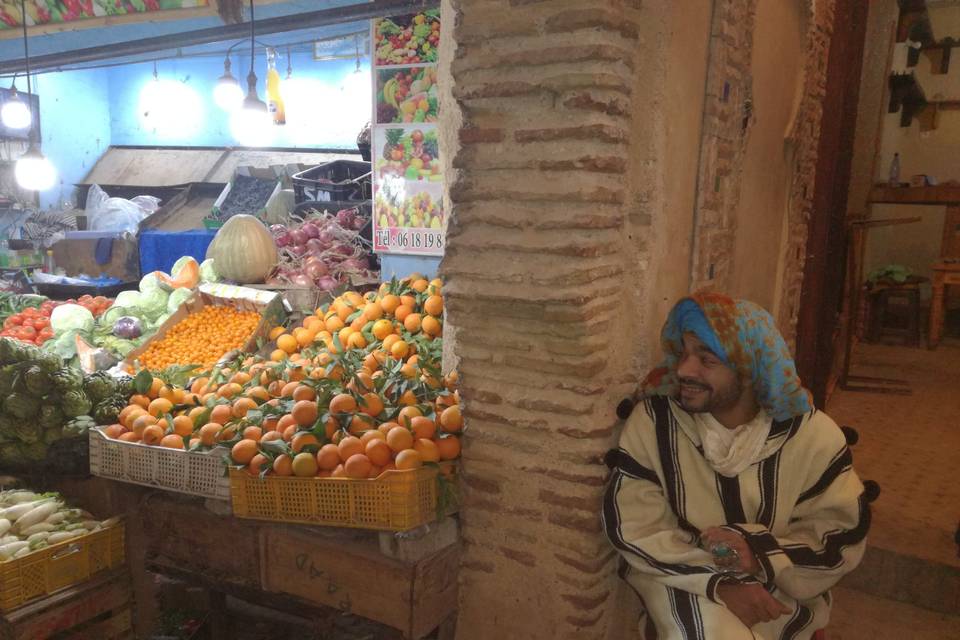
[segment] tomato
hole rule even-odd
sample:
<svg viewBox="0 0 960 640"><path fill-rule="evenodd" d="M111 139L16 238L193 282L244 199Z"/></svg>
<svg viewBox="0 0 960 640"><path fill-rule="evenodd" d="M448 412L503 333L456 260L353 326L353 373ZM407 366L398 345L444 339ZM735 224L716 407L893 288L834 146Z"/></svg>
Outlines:
<svg viewBox="0 0 960 640"><path fill-rule="evenodd" d="M93 300L93 296L89 294L84 294L77 300L81 303L86 302Z"/></svg>
<svg viewBox="0 0 960 640"><path fill-rule="evenodd" d="M25 317L32 317L40 315L40 311L32 307L28 307L22 311L21 315Z"/></svg>
<svg viewBox="0 0 960 640"><path fill-rule="evenodd" d="M5 320L3 324L4 329L8 329L11 327L17 326L23 322L18 316L14 315L9 317Z"/></svg>
<svg viewBox="0 0 960 640"><path fill-rule="evenodd" d="M32 320L31 326L38 331L42 330L50 325L49 319L45 317L39 317Z"/></svg>
<svg viewBox="0 0 960 640"><path fill-rule="evenodd" d="M25 325L19 329L19 333L18 337L22 339L28 340L32 340L36 337L37 333L36 329L31 326Z"/></svg>
<svg viewBox="0 0 960 640"><path fill-rule="evenodd" d="M109 306L109 301L106 297L102 296L98 296L93 299L94 303L99 307Z"/></svg>
<svg viewBox="0 0 960 640"><path fill-rule="evenodd" d="M43 329L39 332L38 337L44 341L48 340L53 338L55 334L54 334L53 330L48 327Z"/></svg>

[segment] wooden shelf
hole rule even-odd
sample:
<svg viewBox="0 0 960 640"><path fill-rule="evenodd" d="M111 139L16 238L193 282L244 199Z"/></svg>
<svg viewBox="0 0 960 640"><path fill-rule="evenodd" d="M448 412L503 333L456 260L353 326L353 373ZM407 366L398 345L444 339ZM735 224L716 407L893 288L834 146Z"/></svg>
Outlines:
<svg viewBox="0 0 960 640"><path fill-rule="evenodd" d="M870 191L869 202L875 204L909 204L955 206L960 205L960 186L943 185L924 187L891 187L884 185L877 185Z"/></svg>

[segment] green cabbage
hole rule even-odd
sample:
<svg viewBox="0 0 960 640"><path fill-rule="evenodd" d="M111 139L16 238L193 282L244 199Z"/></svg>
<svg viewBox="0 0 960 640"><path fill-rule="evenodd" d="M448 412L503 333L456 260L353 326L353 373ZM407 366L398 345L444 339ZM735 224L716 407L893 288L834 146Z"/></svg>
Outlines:
<svg viewBox="0 0 960 640"><path fill-rule="evenodd" d="M115 304L103 313L98 320L98 323L102 326L112 327L115 322L120 318L126 316L138 316L139 312L140 312L139 307L125 307Z"/></svg>
<svg viewBox="0 0 960 640"><path fill-rule="evenodd" d="M70 330L76 330L84 332L89 332L93 330L95 324L93 315L88 309L76 304L66 304L58 307L53 310L50 321L51 327L56 335L60 335Z"/></svg>
<svg viewBox="0 0 960 640"><path fill-rule="evenodd" d="M169 294L159 287L142 293L140 297L139 307L143 316L149 320L153 321L166 313Z"/></svg>
<svg viewBox="0 0 960 640"><path fill-rule="evenodd" d="M165 313L159 317L151 323L151 328L155 330L159 328L170 317L171 313Z"/></svg>
<svg viewBox="0 0 960 640"><path fill-rule="evenodd" d="M123 291L117 295L111 308L116 307L131 308L137 308L139 305L140 295L141 295L139 291Z"/></svg>
<svg viewBox="0 0 960 640"><path fill-rule="evenodd" d="M203 261L200 265L200 273L201 281L207 283L214 283L220 281L220 276L216 270L214 260L211 258Z"/></svg>
<svg viewBox="0 0 960 640"><path fill-rule="evenodd" d="M170 295L167 304L167 312L171 314L177 311L181 305L193 296L193 290L185 287L174 290Z"/></svg>
<svg viewBox="0 0 960 640"><path fill-rule="evenodd" d="M142 277L139 286L140 292L145 293L161 288L159 280L155 274L155 272L152 272Z"/></svg>

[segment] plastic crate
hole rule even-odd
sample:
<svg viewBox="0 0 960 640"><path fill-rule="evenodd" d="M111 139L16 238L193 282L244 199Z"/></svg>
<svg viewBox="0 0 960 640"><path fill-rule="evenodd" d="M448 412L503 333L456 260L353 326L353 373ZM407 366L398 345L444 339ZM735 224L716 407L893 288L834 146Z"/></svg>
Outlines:
<svg viewBox="0 0 960 640"><path fill-rule="evenodd" d="M437 519L441 506L439 502L442 490L438 466L425 466L415 470L391 471L376 479L308 478L268 476L256 479L243 470L230 468L230 481L233 512L236 517L294 523L391 531L403 531L412 529Z"/></svg>
<svg viewBox="0 0 960 640"><path fill-rule="evenodd" d="M111 527L93 532L38 550L23 557L0 563L0 611L6 612L21 606L38 597L45 596L64 588L84 581L100 571L118 567L125 562L125 525L121 522Z"/></svg>
<svg viewBox="0 0 960 640"><path fill-rule="evenodd" d="M192 452L113 439L103 434L101 428L89 430L90 468L91 475L172 491L221 500L230 500L230 484L225 472L224 458L228 453L227 448L218 448L208 452Z"/></svg>
<svg viewBox="0 0 960 640"><path fill-rule="evenodd" d="M308 201L347 201L354 202L372 199L372 172L371 163L351 160L336 160L321 164L296 174L292 178L296 205Z"/></svg>

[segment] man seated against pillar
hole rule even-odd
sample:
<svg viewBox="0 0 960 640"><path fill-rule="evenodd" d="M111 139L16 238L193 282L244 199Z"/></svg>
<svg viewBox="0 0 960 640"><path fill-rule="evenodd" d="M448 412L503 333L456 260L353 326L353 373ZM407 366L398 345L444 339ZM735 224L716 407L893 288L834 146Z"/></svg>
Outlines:
<svg viewBox="0 0 960 640"><path fill-rule="evenodd" d="M841 429L824 413L813 408L809 392L801 386L792 358L769 313L753 303L704 292L682 300L672 309L661 335L667 360L643 382L643 400L637 405L623 430L602 512L605 533L624 559L624 576L644 601L647 635L658 640L805 640L827 625L831 604L830 588L862 561L870 518L868 503Z"/></svg>

